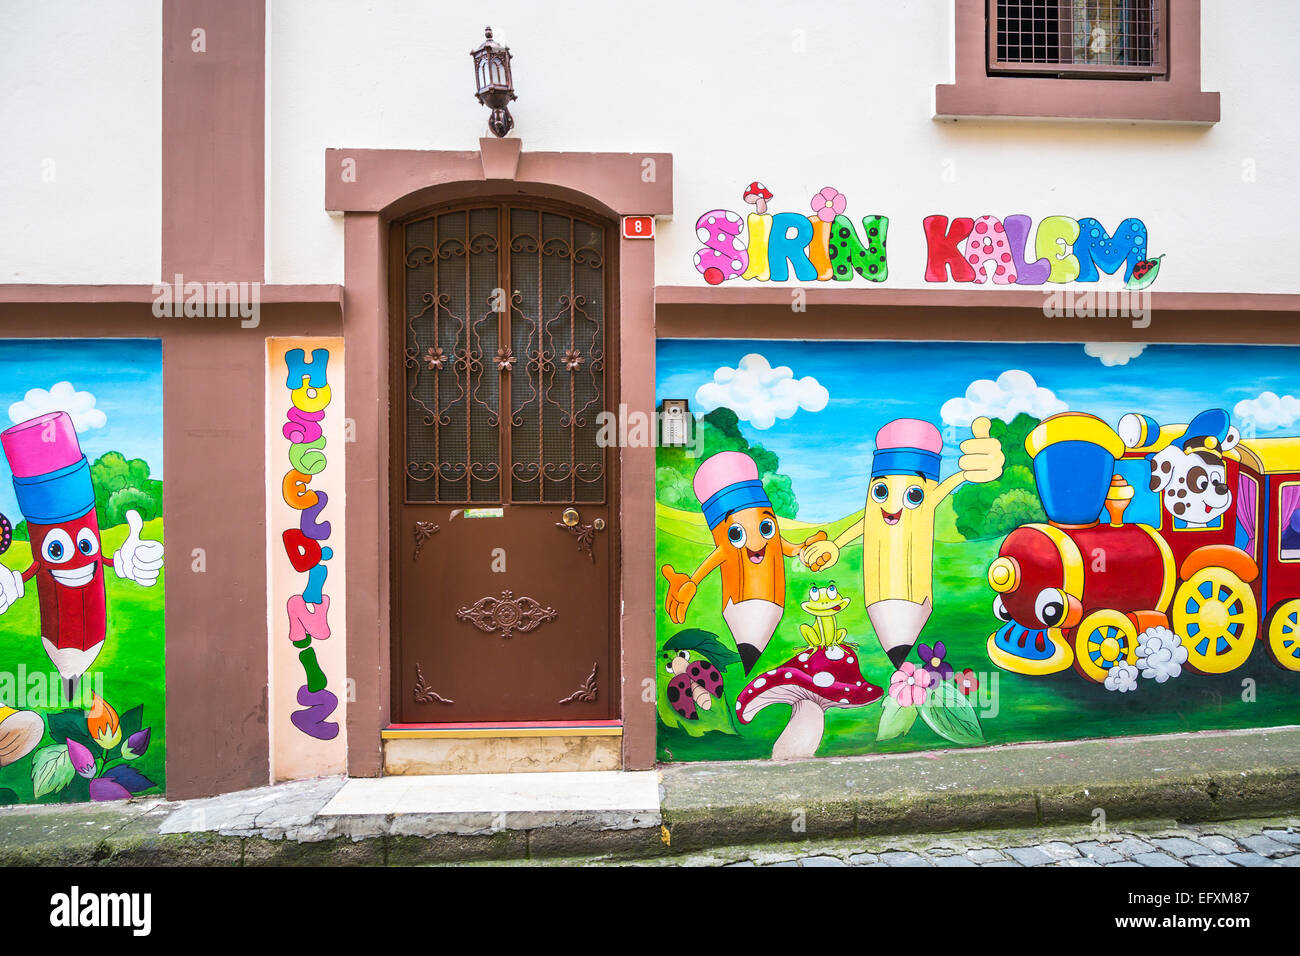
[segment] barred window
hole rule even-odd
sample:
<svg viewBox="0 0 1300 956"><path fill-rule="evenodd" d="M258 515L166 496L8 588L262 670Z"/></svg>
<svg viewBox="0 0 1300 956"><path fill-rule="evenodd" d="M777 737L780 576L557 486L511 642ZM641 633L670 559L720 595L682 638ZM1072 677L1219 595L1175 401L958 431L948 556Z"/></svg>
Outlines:
<svg viewBox="0 0 1300 956"><path fill-rule="evenodd" d="M1150 79L1167 73L1164 34L1167 0L990 0L988 72L993 75L1031 74L1066 77Z"/></svg>

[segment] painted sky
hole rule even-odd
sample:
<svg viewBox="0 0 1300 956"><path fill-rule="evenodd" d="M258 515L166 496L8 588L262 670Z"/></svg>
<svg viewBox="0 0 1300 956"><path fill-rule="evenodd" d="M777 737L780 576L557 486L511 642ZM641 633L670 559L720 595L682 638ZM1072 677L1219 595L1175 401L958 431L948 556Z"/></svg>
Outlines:
<svg viewBox="0 0 1300 956"><path fill-rule="evenodd" d="M940 411L949 400L967 398L972 381L997 381L1007 370L1027 371L1040 391L1022 396L1016 389L1026 383L1020 375L1000 380L1007 388L976 388L969 407L959 401L949 406L953 418L982 404L1014 406L1032 401L1052 412L1067 409L1092 413L1115 426L1126 412L1142 412L1162 423L1185 423L1205 408L1227 408L1239 430L1244 423L1236 407L1269 391L1282 398L1253 406L1255 432L1261 437L1300 434L1300 352L1296 348L1265 346L1087 346L1075 344L809 342L719 340L660 340L657 351L657 399L688 398L694 411L702 410L696 394L722 368L736 370L744 356L757 352L773 367L787 366L793 374L782 385L781 376L758 374L724 377L699 397L708 402L727 394L729 382L736 382L736 402L757 420L767 421L761 410L780 410L773 424L764 430L742 420L745 436L779 454L782 471L791 476L803 520L831 521L862 507L878 428L894 418L915 417L933 422L954 441L945 441L943 478L955 470L957 443L971 435L965 424L947 429ZM823 408L815 412L818 392L803 378L811 377L830 394ZM770 403L754 392L765 388L773 394ZM787 419L778 415L797 407Z"/></svg>
<svg viewBox="0 0 1300 956"><path fill-rule="evenodd" d="M90 409L82 396L76 419L83 420L77 436L83 452L91 462L108 451L119 451L129 458L143 458L150 464L152 477L163 478L163 400L160 340L134 339L42 340L6 340L0 343L0 428L15 424L11 409L24 418L22 409L13 410L14 404L24 402L29 389L52 390L57 383L69 381L77 392L89 392L95 401ZM0 457L0 510L15 526L21 520L7 463Z"/></svg>

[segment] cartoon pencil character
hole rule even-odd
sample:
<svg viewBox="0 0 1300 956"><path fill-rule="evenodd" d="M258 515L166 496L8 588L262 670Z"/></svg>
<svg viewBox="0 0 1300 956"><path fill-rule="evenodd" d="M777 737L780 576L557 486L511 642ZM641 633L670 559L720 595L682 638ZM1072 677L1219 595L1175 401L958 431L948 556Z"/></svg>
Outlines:
<svg viewBox="0 0 1300 956"><path fill-rule="evenodd" d="M932 611L932 559L936 509L942 500L965 481L980 483L996 480L1002 473L1004 458L999 441L990 436L990 420L982 417L972 422L973 437L961 443L960 471L939 482L942 441L939 430L929 422L913 419L897 419L878 430L867 499L862 519L841 533L835 540L809 546L801 556L807 561L822 561L817 567L828 568L838 559L839 550L860 537L863 542L863 591L867 613L883 649L896 669L908 657Z"/></svg>
<svg viewBox="0 0 1300 956"><path fill-rule="evenodd" d="M785 557L798 557L813 542L826 542L826 533L820 530L798 545L783 539L776 515L762 485L755 462L745 453L730 451L711 455L696 471L693 486L716 547L691 576L664 565L661 571L669 583L665 609L673 623L682 624L699 584L716 569L720 570L722 585L722 614L732 634L746 674L750 672L767 645L783 615L785 596ZM813 571L829 560L829 556L804 561Z"/></svg>
<svg viewBox="0 0 1300 956"><path fill-rule="evenodd" d="M0 616L24 596L25 582L35 577L40 610L41 637L47 654L62 677L69 702L73 699L78 682L100 653L108 630L104 575L106 563L102 552L89 464L80 448L71 418L60 410L29 419L0 433L0 445L10 466L19 509L27 520L33 563L22 573L0 566ZM156 582L163 564L162 542L140 539L142 521L138 511L127 511L128 536L110 562L116 575L150 588Z"/></svg>

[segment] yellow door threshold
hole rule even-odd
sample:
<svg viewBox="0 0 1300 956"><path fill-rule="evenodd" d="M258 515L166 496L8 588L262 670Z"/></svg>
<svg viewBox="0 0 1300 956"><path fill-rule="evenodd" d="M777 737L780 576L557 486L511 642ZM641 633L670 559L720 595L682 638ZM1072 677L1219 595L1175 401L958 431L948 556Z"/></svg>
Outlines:
<svg viewBox="0 0 1300 956"><path fill-rule="evenodd" d="M554 721L392 725L382 730L384 774L390 775L494 773L621 770L622 721Z"/></svg>

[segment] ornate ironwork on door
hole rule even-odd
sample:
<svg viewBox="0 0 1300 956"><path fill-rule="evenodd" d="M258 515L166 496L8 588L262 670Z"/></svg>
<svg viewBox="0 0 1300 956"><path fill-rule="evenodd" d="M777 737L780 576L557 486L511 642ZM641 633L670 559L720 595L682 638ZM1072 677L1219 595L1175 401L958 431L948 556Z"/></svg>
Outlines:
<svg viewBox="0 0 1300 956"><path fill-rule="evenodd" d="M605 227L566 213L511 204L476 207L437 214L405 226L404 362L405 366L405 500L432 503L513 503L604 502L606 493L605 450L598 441L598 414L606 405Z"/></svg>

